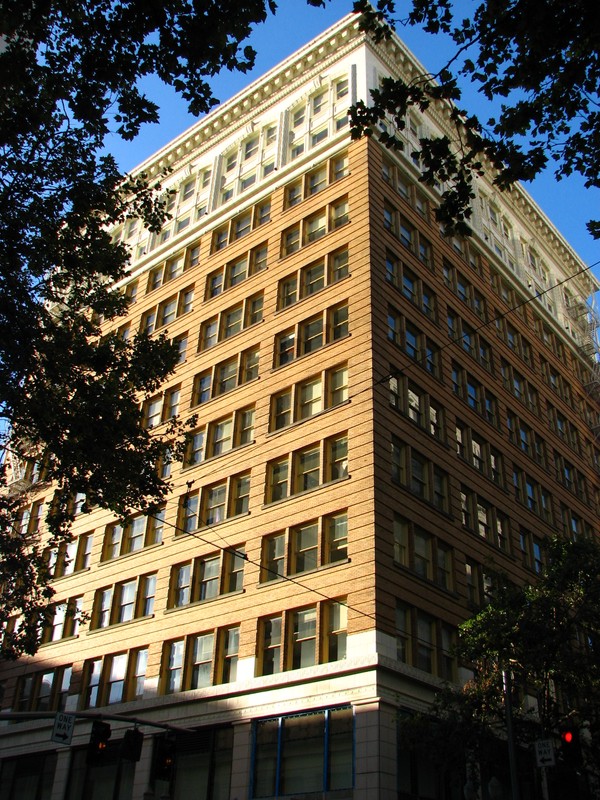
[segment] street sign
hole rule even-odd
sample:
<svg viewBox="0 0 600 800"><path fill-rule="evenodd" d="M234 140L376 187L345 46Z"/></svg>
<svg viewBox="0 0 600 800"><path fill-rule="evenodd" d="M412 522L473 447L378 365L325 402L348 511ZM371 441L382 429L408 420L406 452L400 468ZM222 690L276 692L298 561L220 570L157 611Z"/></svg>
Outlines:
<svg viewBox="0 0 600 800"><path fill-rule="evenodd" d="M545 740L536 740L534 744L535 747L536 763L538 767L555 766L555 755L552 740L547 739Z"/></svg>
<svg viewBox="0 0 600 800"><path fill-rule="evenodd" d="M58 712L56 715L53 729L51 739L54 742L65 745L70 745L72 738L75 721L75 716L61 712Z"/></svg>

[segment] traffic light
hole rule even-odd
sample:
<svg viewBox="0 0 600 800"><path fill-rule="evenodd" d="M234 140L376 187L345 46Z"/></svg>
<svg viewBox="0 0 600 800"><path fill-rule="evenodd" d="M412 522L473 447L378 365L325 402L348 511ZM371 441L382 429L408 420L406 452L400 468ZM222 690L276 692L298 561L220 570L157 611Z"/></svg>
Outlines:
<svg viewBox="0 0 600 800"><path fill-rule="evenodd" d="M581 744L580 740L579 729L572 725L564 725L559 729L560 741L560 749L559 753L560 759L566 766L579 766L582 761Z"/></svg>
<svg viewBox="0 0 600 800"><path fill-rule="evenodd" d="M137 728L126 730L121 745L121 758L128 761L135 762L140 760L143 741L143 733Z"/></svg>
<svg viewBox="0 0 600 800"><path fill-rule="evenodd" d="M111 734L111 728L109 724L100 720L94 720L92 724L92 728L87 750L87 763L92 765L103 763L105 754Z"/></svg>
<svg viewBox="0 0 600 800"><path fill-rule="evenodd" d="M154 762L154 779L170 782L174 771L176 751L176 740L174 734L168 733L163 736L156 737L155 741Z"/></svg>

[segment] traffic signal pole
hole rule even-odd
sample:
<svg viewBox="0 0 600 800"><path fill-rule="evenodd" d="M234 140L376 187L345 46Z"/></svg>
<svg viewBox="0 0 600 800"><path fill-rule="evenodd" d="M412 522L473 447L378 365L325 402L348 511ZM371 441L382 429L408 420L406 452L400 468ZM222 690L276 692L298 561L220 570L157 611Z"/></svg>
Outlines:
<svg viewBox="0 0 600 800"><path fill-rule="evenodd" d="M511 787L511 794L512 800L519 800L520 797L519 790L515 742L514 737L512 707L512 683L510 670L506 669L502 671L505 703L506 720L507 740Z"/></svg>
<svg viewBox="0 0 600 800"><path fill-rule="evenodd" d="M55 720L57 713L64 713L76 718L84 720L111 720L125 722L130 724L147 726L161 729L167 731L187 733L194 733L196 729L192 729L168 723L155 722L142 718L117 714L103 713L92 711L56 712L14 712L0 712L0 722L7 720L21 721L39 719L48 719Z"/></svg>

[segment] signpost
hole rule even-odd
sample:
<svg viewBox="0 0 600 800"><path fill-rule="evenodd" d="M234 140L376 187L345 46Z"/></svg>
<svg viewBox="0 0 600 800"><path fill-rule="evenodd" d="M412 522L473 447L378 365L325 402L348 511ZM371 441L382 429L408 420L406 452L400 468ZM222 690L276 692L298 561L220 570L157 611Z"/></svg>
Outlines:
<svg viewBox="0 0 600 800"><path fill-rule="evenodd" d="M51 739L54 742L64 745L69 745L71 744L75 721L75 715L57 712L54 723Z"/></svg>

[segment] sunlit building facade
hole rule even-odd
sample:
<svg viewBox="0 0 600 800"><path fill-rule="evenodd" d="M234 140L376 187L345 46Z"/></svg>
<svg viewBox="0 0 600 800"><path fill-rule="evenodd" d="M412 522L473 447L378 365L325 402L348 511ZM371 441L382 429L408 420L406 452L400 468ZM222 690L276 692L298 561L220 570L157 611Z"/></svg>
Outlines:
<svg viewBox="0 0 600 800"><path fill-rule="evenodd" d="M446 131L449 109L411 114L404 132L405 152L390 154L375 137L351 142L347 111L385 76L415 76L424 70L396 37L375 46L350 15L217 109L139 167L154 178L168 165L169 221L160 234L150 234L134 219L114 234L132 248L131 274L121 288L133 301L119 332L165 332L179 344L180 361L169 383L144 403L144 424L161 432L173 416L197 417L184 461L161 466L174 488L162 511L152 517L135 516L123 526L100 509L77 515L72 545L49 555L57 601L38 654L0 667L3 712L90 712L109 720L113 731L102 764L86 763L91 720L78 717L70 746L52 740L52 719L10 721L0 726L0 800L210 799L275 798L462 798L464 775L441 776L405 749L399 732L406 714L427 708L437 688L467 676L451 655L457 625L483 604L491 563L521 581L542 569L545 536L588 536L595 528L600 494L594 315L587 301L599 287L582 262L522 188L500 195L487 178L477 181L472 238L443 237L433 212L443 187L424 187L413 151L424 133ZM27 492L20 529L41 535L49 487L36 480L33 466L15 465L13 487ZM139 762L123 758L120 744L132 723L115 717L137 718L144 738ZM174 726L172 738L151 724Z"/></svg>

